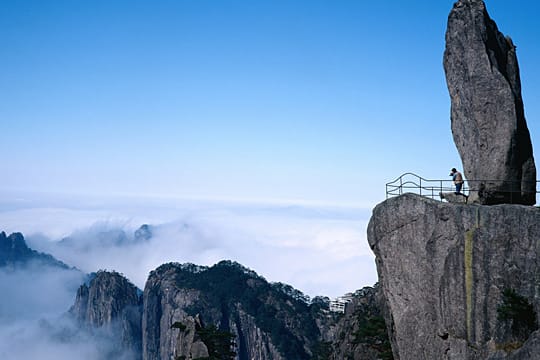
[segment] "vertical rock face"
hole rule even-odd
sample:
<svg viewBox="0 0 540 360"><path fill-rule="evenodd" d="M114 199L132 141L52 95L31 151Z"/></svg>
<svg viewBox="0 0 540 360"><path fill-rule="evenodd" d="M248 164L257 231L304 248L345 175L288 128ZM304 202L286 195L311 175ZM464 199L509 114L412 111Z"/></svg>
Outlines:
<svg viewBox="0 0 540 360"><path fill-rule="evenodd" d="M143 298L142 339L143 352L142 357L146 360L154 360L174 358L185 356L186 360L193 357L192 349L194 343L195 325L195 317L190 316L184 309L196 304L200 296L199 291L188 289L177 289L175 281L175 271L160 271L163 265L151 274L145 286ZM176 322L184 325L188 331L181 331L173 326Z"/></svg>
<svg viewBox="0 0 540 360"><path fill-rule="evenodd" d="M215 326L220 330L234 335L236 345L234 349L238 360L256 359L261 360L310 359L313 349L320 339L320 332L306 302L290 294L284 292L288 287L271 284L251 271L235 263L223 262L209 268L186 264L164 264L150 274L144 290L143 331L143 360L154 360L193 356L195 338L192 331L185 332L195 322L199 322L203 327ZM203 344L199 344L196 349L200 350ZM209 349L209 344L203 341L204 345Z"/></svg>
<svg viewBox="0 0 540 360"><path fill-rule="evenodd" d="M141 307L137 288L121 275L115 272L100 271L91 281L89 285L84 284L78 289L76 300L70 312L78 322L90 330L97 329L106 333L112 337L116 337L122 350L127 350L132 352L134 358L140 358L141 348Z"/></svg>
<svg viewBox="0 0 540 360"><path fill-rule="evenodd" d="M524 114L519 71L515 47L510 38L499 32L494 21L490 19L482 0L459 0L454 5L448 19L444 65L448 87L451 99L451 113L452 133L463 163L465 176L470 180L469 185L475 192L476 201L485 204L511 203L534 204L536 195L536 170L534 162L531 141Z"/></svg>
<svg viewBox="0 0 540 360"><path fill-rule="evenodd" d="M537 208L518 205L503 205L493 206L448 204L410 194L387 200L375 208L368 229L368 241L375 254L380 283L389 311L386 320L389 325L394 357L402 360L437 359L534 359L540 350L540 335L537 330L540 310L540 212ZM511 290L516 295L505 298L504 294Z"/></svg>

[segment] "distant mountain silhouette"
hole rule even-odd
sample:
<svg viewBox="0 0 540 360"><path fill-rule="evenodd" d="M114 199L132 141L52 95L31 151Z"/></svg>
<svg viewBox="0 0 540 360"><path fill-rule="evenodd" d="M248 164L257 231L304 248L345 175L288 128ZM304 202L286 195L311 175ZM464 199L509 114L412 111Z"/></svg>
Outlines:
<svg viewBox="0 0 540 360"><path fill-rule="evenodd" d="M135 245L149 241L150 241L153 235L151 226L147 224L142 224L132 235L121 229L109 229L91 228L88 232L81 234L76 233L70 236L64 238L58 242L59 246L76 249L83 252L87 252L96 248L104 248L128 246Z"/></svg>
<svg viewBox="0 0 540 360"><path fill-rule="evenodd" d="M64 269L72 269L69 266L53 257L52 255L39 252L28 247L25 241L24 236L20 233L12 233L11 235L7 236L5 232L0 232L0 267L17 268L25 267L29 265L41 265L54 267Z"/></svg>

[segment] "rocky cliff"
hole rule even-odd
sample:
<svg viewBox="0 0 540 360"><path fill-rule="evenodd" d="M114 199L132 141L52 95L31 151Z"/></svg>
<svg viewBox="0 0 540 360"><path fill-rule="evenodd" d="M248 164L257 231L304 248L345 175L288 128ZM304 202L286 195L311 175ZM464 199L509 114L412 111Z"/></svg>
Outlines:
<svg viewBox="0 0 540 360"><path fill-rule="evenodd" d="M121 353L132 353L129 358L140 359L142 334L141 330L141 303L138 289L123 276L115 272L99 271L88 285L84 284L78 289L75 303L69 311L85 329L91 331L96 330L109 336L118 344L117 350Z"/></svg>
<svg viewBox="0 0 540 360"><path fill-rule="evenodd" d="M407 194L384 202L375 207L368 229L368 241L375 254L381 288L389 311L386 316L395 359L534 359L540 348L540 335L537 329L540 298L540 209L519 205L458 205L439 202L416 195Z"/></svg>
<svg viewBox="0 0 540 360"><path fill-rule="evenodd" d="M471 200L486 204L511 203L534 204L536 200L536 171L530 137L525 118L516 48L510 38L503 35L488 14L484 2L480 0L460 0L455 3L448 19L444 65L451 102L451 124L454 140L462 160L465 174L473 191Z"/></svg>
<svg viewBox="0 0 540 360"><path fill-rule="evenodd" d="M248 359L309 359L320 337L320 332L306 302L283 292L253 272L237 264L225 261L209 268L192 265L170 264L163 265L151 273L144 290L143 333L143 359L148 360L188 357L193 356L189 346L184 346L186 333L177 329L192 326L195 322L199 322L204 326L214 326L221 331L232 334L235 338L237 358L241 360Z"/></svg>

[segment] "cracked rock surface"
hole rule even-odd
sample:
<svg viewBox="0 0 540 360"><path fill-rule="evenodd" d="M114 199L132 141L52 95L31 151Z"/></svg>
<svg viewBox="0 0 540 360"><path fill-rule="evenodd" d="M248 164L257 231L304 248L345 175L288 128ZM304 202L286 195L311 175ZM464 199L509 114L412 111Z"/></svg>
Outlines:
<svg viewBox="0 0 540 360"><path fill-rule="evenodd" d="M540 212L538 208L520 205L462 205L439 202L413 194L406 194L380 203L374 210L368 229L368 241L375 254L381 289L389 311L386 318L395 359L534 359L529 355L540 351L540 337L537 332L532 332L518 342L513 339L507 323L498 320L497 311L502 302L502 294L505 289L512 289L532 304L537 315L540 309ZM507 351L512 343L518 348Z"/></svg>

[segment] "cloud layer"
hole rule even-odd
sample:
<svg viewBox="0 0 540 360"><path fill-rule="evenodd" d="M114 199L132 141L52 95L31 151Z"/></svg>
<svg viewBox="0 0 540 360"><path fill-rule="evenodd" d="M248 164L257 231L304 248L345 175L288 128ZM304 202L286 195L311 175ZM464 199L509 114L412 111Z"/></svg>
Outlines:
<svg viewBox="0 0 540 360"><path fill-rule="evenodd" d="M0 339L0 358L14 360L42 359L47 360L69 360L74 359L97 360L104 359L109 354L115 350L111 337L98 331L91 333L78 327L71 318L65 315L75 299L76 289L83 283L85 276L80 271L40 266L36 264L30 264L24 268L10 269L0 269ZM121 353L113 358L128 360L133 359L132 355Z"/></svg>
<svg viewBox="0 0 540 360"><path fill-rule="evenodd" d="M52 254L60 260L87 273L102 269L114 270L123 273L142 290L149 272L165 262L190 262L202 265L211 265L223 259L234 260L252 269L269 280L287 283L311 296L324 295L334 297L374 283L376 278L373 256L367 244L365 233L370 210L363 209L283 204L240 203L236 202L139 199L104 200L63 198L41 198L32 196L30 201L24 197L10 198L4 197L0 202L0 231L24 233L29 247ZM31 266L23 270L0 270L0 337L10 341L0 341L0 358L16 360L33 358L62 360L81 358L90 360L106 358L113 349L107 334L82 332L65 314L75 300L76 289L85 280L81 272L56 269L44 270ZM143 224L150 224L151 238L137 237L133 234ZM114 354L114 359L131 360L130 354Z"/></svg>
<svg viewBox="0 0 540 360"><path fill-rule="evenodd" d="M30 203L13 210L0 211L0 222L6 231L22 231L32 248L52 254L59 259L86 272L102 269L115 270L124 274L139 287L143 288L149 271L166 262L191 262L202 265L211 265L223 259L234 260L254 270L269 280L287 283L312 296L319 295L337 296L376 282L376 275L373 257L366 240L366 228L370 210L364 209L286 204L272 204L199 201L185 201L126 199L117 202L109 201L87 203L77 200L77 208L58 201L52 208L47 201ZM135 241L132 234L143 223L150 223L153 236L149 241Z"/></svg>

